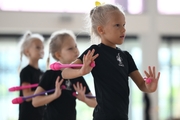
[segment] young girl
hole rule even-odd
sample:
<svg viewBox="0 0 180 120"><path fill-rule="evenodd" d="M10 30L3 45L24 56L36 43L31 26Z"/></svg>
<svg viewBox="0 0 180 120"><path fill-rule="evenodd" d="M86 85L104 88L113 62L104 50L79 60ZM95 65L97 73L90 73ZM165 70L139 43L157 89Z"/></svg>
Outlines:
<svg viewBox="0 0 180 120"><path fill-rule="evenodd" d="M34 98L33 99L33 105L36 107L46 104L47 104L45 116L44 120L76 120L76 108L75 110L76 104L76 97L80 100L85 103L89 106L91 107L95 107L97 103L95 98L89 99L91 98L86 98L85 95L86 94L92 95L87 84L86 83L83 77L78 76L80 77L70 80L63 80L61 76L61 70L55 71L51 70L47 70L44 74L38 87L35 92L35 94L55 88L55 92L53 92L45 96L38 96ZM50 38L49 49L50 47L49 52L51 53L53 58L58 61L62 64L69 64L76 59L79 55L79 51L77 47L75 35L71 31L65 30L66 31L61 30L63 31L58 31L52 34ZM77 96L73 96L73 92L75 92L77 90L78 94ZM60 86L62 86L62 85L66 86L65 91L64 89L62 90Z"/></svg>
<svg viewBox="0 0 180 120"><path fill-rule="evenodd" d="M69 79L85 75L91 71L94 78L95 89L97 102L98 103L94 111L93 116L93 120L128 120L129 93L128 79L129 75L139 88L141 91L150 93L156 91L157 87L158 80L160 76L160 72L156 77L155 67L149 67L149 72L145 71L146 76L152 80L151 83L145 82L145 81L139 72L131 55L127 51L123 51L115 45L119 45L123 43L125 36L125 24L126 24L124 12L123 13L122 9L114 5L108 4L97 6L90 11L90 15L91 29L92 33L91 38L95 38L93 35L100 38L101 42L100 44L90 46L77 60L72 63L79 64L83 63L83 66L79 69L67 68L63 70L62 75L64 79ZM95 61L96 66L93 68L88 65L93 61Z"/></svg>
<svg viewBox="0 0 180 120"><path fill-rule="evenodd" d="M20 58L22 62L22 56L25 55L29 60L29 64L21 70L20 75L20 85L23 86L29 85L31 84L35 84L39 83L39 80L41 76L43 73L39 68L38 63L39 60L43 58L44 54L44 47L43 43L44 39L40 34L32 34L31 32L27 32L22 38L20 42L21 44ZM19 105L19 120L42 120L43 111L44 107L42 107L36 108L32 106L32 101L33 100L29 99L28 100ZM28 88L30 89L25 89L20 91L20 96L27 96L32 95L34 94L35 88Z"/></svg>

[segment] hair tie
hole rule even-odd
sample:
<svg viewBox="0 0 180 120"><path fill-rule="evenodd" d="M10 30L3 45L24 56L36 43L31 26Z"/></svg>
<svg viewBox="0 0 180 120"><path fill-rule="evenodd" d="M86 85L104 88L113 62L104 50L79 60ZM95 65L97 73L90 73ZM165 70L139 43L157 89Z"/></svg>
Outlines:
<svg viewBox="0 0 180 120"><path fill-rule="evenodd" d="M98 1L96 1L95 4L96 7L106 4L104 2L102 3Z"/></svg>

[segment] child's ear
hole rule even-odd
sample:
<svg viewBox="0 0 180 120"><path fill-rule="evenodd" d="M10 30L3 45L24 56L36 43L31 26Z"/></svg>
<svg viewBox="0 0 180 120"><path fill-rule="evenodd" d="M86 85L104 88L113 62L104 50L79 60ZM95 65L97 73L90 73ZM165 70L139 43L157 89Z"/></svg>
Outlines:
<svg viewBox="0 0 180 120"><path fill-rule="evenodd" d="M100 35L104 34L104 31L103 26L98 26L97 29L97 31L99 34Z"/></svg>
<svg viewBox="0 0 180 120"><path fill-rule="evenodd" d="M59 52L55 52L55 57L59 60L61 56L60 56Z"/></svg>
<svg viewBox="0 0 180 120"><path fill-rule="evenodd" d="M30 55L29 50L27 49L26 50L25 48L24 53L28 58Z"/></svg>

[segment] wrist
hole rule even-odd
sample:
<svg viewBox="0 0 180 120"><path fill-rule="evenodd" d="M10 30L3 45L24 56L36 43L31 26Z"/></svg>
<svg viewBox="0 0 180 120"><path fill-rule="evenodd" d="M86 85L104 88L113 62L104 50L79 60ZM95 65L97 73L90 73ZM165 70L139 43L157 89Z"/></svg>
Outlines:
<svg viewBox="0 0 180 120"><path fill-rule="evenodd" d="M87 102L87 97L83 97L85 98L81 101L85 103Z"/></svg>
<svg viewBox="0 0 180 120"><path fill-rule="evenodd" d="M78 73L79 75L77 76L83 76L84 75L82 71L81 70L80 68Z"/></svg>
<svg viewBox="0 0 180 120"><path fill-rule="evenodd" d="M54 93L53 92L52 97L54 99L56 99L61 96L59 95L58 95Z"/></svg>

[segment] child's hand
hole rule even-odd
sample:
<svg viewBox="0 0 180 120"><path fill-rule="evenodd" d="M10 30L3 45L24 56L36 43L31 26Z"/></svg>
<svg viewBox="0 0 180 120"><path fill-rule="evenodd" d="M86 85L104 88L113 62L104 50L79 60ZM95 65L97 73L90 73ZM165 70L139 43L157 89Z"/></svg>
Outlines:
<svg viewBox="0 0 180 120"><path fill-rule="evenodd" d="M60 77L58 76L56 80L55 86L55 90L54 94L55 98L57 98L61 95L62 91L61 93L61 88L60 87L63 81L63 80L62 78L59 82Z"/></svg>
<svg viewBox="0 0 180 120"><path fill-rule="evenodd" d="M76 85L74 83L73 86L76 91L77 92L78 92L77 96L76 96L78 100L79 100L84 102L86 98L85 93L86 87L83 87L82 83L77 82Z"/></svg>
<svg viewBox="0 0 180 120"><path fill-rule="evenodd" d="M90 49L86 55L84 55L83 60L83 67L82 65L81 70L82 76L88 74L90 72L92 72L90 71L94 68L93 67L89 65L93 62L94 62L94 61L98 56L98 54L94 55L95 50L93 49L91 52Z"/></svg>
<svg viewBox="0 0 180 120"><path fill-rule="evenodd" d="M157 88L158 81L160 76L160 72L159 71L157 77L156 74L155 67L151 68L149 65L148 70L149 68L149 73L146 71L143 72L145 73L147 78L151 80L150 82L146 81L145 83L146 87L149 91L154 92Z"/></svg>

